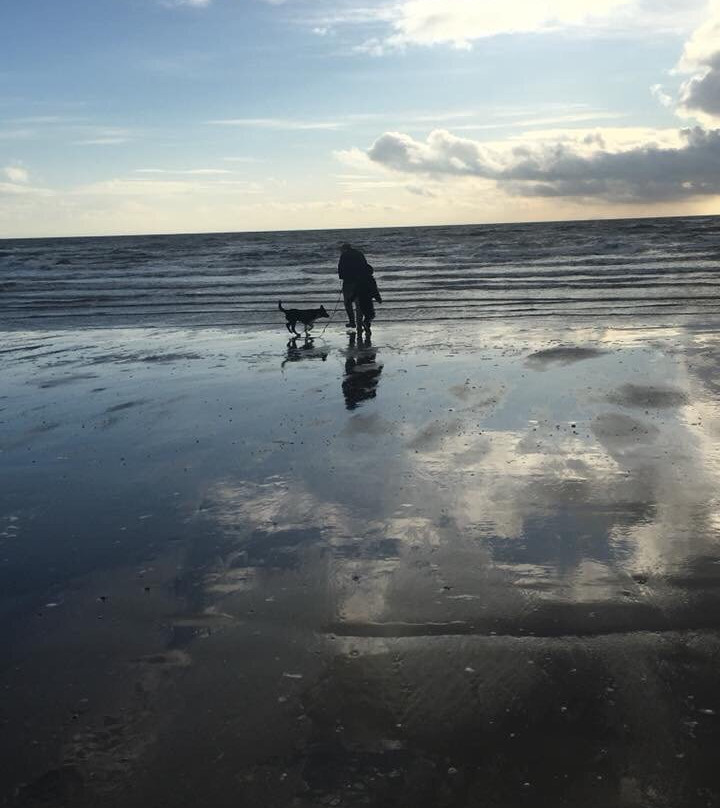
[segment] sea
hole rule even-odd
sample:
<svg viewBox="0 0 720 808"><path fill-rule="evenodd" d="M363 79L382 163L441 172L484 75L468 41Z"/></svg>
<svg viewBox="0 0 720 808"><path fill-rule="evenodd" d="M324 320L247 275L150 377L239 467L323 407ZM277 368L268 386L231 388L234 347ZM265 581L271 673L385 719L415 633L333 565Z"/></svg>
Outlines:
<svg viewBox="0 0 720 808"><path fill-rule="evenodd" d="M378 323L531 318L558 318L570 322L668 321L681 323L688 318L713 320L720 311L720 217L703 217L369 229L0 240L0 326L6 329L59 329L106 326L270 328L283 324L277 301L288 307L325 307L339 319L343 318L336 268L340 244L347 241L363 250L374 269L385 302L378 309Z"/></svg>

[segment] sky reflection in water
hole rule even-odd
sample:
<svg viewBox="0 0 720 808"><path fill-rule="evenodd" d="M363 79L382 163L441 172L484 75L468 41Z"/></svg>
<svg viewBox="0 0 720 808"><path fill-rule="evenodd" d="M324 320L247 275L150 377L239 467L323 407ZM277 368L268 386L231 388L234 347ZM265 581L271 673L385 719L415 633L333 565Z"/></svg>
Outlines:
<svg viewBox="0 0 720 808"><path fill-rule="evenodd" d="M313 543L329 551L339 565L351 565L364 584L338 600L338 619L355 622L466 623L468 631L514 615L532 616L547 602L643 605L648 602L648 582L653 580L654 608L682 608L685 592L671 581L696 574L716 575L718 452L713 432L718 422L713 395L688 365L686 356L619 333L602 340L588 333L586 345L534 350L533 343L516 347L501 341L471 353L447 349L428 364L421 349L347 348L341 390L350 413L344 418L323 394L296 435L305 437L306 453L295 442L281 445L289 467L283 470L277 453L266 461L277 474L260 482L223 480L212 495L215 519L268 535L302 529L307 537L287 552L296 555ZM596 633L588 616L586 631Z"/></svg>
<svg viewBox="0 0 720 808"><path fill-rule="evenodd" d="M56 720L68 724L59 759L87 785L90 800L122 775L136 784L117 805L154 804L162 782L182 783L177 805L225 804L315 806L340 797L351 804L511 806L524 803L528 787L545 805L703 805L720 794L714 768L719 570L717 335L699 330L490 331L447 334L431 326L409 335L404 327L383 329L368 343L335 336L287 345L278 335L125 331L13 335L2 441L6 466L2 543L7 640L17 666L3 675L17 696L5 722L8 738L57 737ZM123 735L110 746L103 725L111 704L123 704ZM83 736L68 717L85 691L95 693ZM79 638L90 657L59 659ZM138 769L139 749L153 749L152 763ZM42 716L37 709L39 689L50 705Z"/></svg>

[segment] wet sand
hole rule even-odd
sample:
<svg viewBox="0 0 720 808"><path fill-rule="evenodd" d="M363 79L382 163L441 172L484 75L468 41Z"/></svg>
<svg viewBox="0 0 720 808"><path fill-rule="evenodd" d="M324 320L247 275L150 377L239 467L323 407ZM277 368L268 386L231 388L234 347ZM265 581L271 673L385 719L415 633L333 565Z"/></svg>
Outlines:
<svg viewBox="0 0 720 808"><path fill-rule="evenodd" d="M2 806L223 806L315 808L319 806L652 808L720 805L720 775L715 764L720 733L720 487L719 332L710 326L611 329L481 324L449 330L442 325L378 327L371 344L353 342L333 324L313 345L288 346L280 331L98 329L5 333L2 347L0 565Z"/></svg>

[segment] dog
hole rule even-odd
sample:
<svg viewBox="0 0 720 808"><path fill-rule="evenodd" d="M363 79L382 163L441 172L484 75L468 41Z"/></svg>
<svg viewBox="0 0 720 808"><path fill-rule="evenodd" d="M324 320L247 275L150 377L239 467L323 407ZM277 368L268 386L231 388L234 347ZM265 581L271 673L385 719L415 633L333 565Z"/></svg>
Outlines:
<svg viewBox="0 0 720 808"><path fill-rule="evenodd" d="M286 320L286 327L289 332L297 336L301 336L295 329L296 323L301 322L304 326L305 335L312 328L316 320L320 318L329 318L329 315L322 304L318 309L284 309L280 300L277 307L285 314Z"/></svg>

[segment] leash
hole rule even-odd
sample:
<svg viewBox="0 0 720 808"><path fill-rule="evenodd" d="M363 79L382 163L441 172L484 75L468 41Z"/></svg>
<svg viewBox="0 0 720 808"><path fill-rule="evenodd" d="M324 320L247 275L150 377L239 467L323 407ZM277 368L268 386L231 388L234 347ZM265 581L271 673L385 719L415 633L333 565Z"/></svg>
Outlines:
<svg viewBox="0 0 720 808"><path fill-rule="evenodd" d="M342 295L342 289L339 294L334 308L332 313L325 324L322 331L320 333L320 337L323 336L327 327L337 311Z"/></svg>

